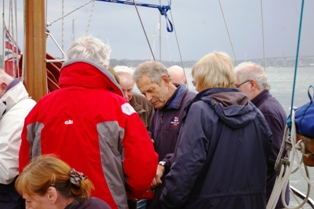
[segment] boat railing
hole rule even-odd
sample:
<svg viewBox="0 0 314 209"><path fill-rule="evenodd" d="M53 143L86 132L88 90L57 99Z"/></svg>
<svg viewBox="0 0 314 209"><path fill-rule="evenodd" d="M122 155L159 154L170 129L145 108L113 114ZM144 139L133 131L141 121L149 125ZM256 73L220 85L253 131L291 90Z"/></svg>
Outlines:
<svg viewBox="0 0 314 209"><path fill-rule="evenodd" d="M308 197L300 191L298 190L294 187L290 185L290 193L294 195L294 197L298 197L299 198L303 201L304 200L306 200L307 205L311 207L313 209L314 209L314 200L312 200L312 199Z"/></svg>
<svg viewBox="0 0 314 209"><path fill-rule="evenodd" d="M46 29L46 40L49 36L50 37L54 44L55 44L62 54L62 59L46 59L46 62L64 62L65 60L65 56L66 56L64 51L53 36L48 29L47 31Z"/></svg>

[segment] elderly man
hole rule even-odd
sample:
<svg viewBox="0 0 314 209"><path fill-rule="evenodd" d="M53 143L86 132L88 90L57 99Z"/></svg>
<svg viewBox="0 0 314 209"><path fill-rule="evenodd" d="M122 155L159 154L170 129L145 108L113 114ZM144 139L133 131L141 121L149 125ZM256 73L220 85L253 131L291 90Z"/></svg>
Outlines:
<svg viewBox="0 0 314 209"><path fill-rule="evenodd" d="M108 71L110 56L110 47L97 38L86 36L78 39L72 43L67 53L67 60L62 67L59 80L60 90L49 93L40 100L27 117L22 135L22 142L20 154L20 169L22 170L32 157L44 154L54 153L76 169L84 173L96 186L91 195L102 199L114 209L128 209L127 197L141 198L151 185L151 180L155 175L158 161L152 143L145 127L140 118L133 108L123 97L121 89L113 75Z"/></svg>
<svg viewBox="0 0 314 209"><path fill-rule="evenodd" d="M268 176L267 181L267 202L271 194L276 178L276 173L274 167L278 154L280 150L283 138L285 128L286 124L286 114L283 108L280 104L269 92L270 86L267 80L267 76L264 70L261 66L256 64L252 62L243 62L238 65L235 69L237 83L235 86L240 90L246 94L251 101L263 114L271 130L273 135L272 146L270 154L268 160L268 168L267 172ZM285 200L288 205L290 199L289 192L289 186L287 186ZM276 208L284 208L280 195Z"/></svg>
<svg viewBox="0 0 314 209"><path fill-rule="evenodd" d="M187 81L185 73L183 68L179 66L175 65L168 68L168 72L170 76L171 80L172 83L177 84L183 84L187 85Z"/></svg>
<svg viewBox="0 0 314 209"><path fill-rule="evenodd" d="M15 180L19 173L18 169L19 165L18 159L21 140L21 134L23 127L25 118L36 102L29 97L28 93L23 84L19 79L9 76L4 70L0 69L0 208L11 209L20 209L25 208L23 199L16 191L14 186Z"/></svg>
<svg viewBox="0 0 314 209"><path fill-rule="evenodd" d="M131 105L139 115L146 127L148 131L149 130L149 126L154 112L154 107L149 103L146 100L143 96L134 92L133 93L134 82L132 77L133 73L133 70L126 66L117 66L113 68L117 74L119 79L119 83L122 89L123 95L125 99L129 101Z"/></svg>
<svg viewBox="0 0 314 209"><path fill-rule="evenodd" d="M148 61L138 65L133 75L133 78L136 83L138 88L142 94L146 97L147 101L153 105L155 109L150 129L151 137L154 141L155 150L159 155L160 167L165 168L167 172L171 163L171 155L166 155L173 153L175 148L184 113L184 109L188 103L195 97L195 93L189 91L185 85L176 85L172 83L166 67L162 63L154 61ZM164 185L163 183L155 188L155 197L147 202L147 208L158 209L159 207L159 198ZM163 182L165 174L161 179L160 183Z"/></svg>

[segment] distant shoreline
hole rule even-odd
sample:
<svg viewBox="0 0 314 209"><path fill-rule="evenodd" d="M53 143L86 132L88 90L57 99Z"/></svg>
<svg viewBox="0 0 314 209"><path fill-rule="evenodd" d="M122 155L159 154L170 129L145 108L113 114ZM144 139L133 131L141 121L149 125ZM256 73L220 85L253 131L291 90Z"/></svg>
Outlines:
<svg viewBox="0 0 314 209"><path fill-rule="evenodd" d="M273 58L260 59L242 60L238 60L238 62L234 61L235 66L239 63L246 61L251 61L266 67L266 68L277 67L275 68L286 67L294 67L295 65L295 58L291 57L275 57ZM122 65L130 67L137 67L140 63L151 60L149 59L140 59L136 60L122 59L112 59L110 60L110 64L113 68L114 67L118 65ZM192 68L197 61L198 60L192 60L188 61L160 61L167 67L171 67L169 66L177 65L186 68ZM314 65L314 55L312 56L299 57L298 63L298 67L313 67ZM4 56L0 55L0 68L3 68L3 57Z"/></svg>
<svg viewBox="0 0 314 209"><path fill-rule="evenodd" d="M246 61L251 61L263 66L267 68L276 67L276 68L285 67L294 67L295 65L295 58L291 57L275 57L273 58L260 59L242 60L238 60L238 62L234 61L235 66L239 63ZM112 66L123 65L131 67L137 67L139 64L149 60L141 60L115 59L111 59L110 61L110 65ZM160 61L167 67L171 67L169 66L177 65L186 68L192 68L197 61L198 60L194 61ZM310 67L314 66L314 56L307 56L305 57L299 57L298 62L298 67Z"/></svg>

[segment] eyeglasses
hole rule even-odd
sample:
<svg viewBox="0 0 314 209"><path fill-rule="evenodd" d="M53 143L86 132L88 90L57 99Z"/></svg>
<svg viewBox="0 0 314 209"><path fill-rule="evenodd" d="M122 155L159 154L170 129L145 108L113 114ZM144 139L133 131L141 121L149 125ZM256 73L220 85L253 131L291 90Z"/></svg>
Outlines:
<svg viewBox="0 0 314 209"><path fill-rule="evenodd" d="M247 80L239 84L235 84L235 87L238 88L242 85L250 81L251 80Z"/></svg>
<svg viewBox="0 0 314 209"><path fill-rule="evenodd" d="M195 87L196 86L196 82L193 80L192 79L192 83Z"/></svg>

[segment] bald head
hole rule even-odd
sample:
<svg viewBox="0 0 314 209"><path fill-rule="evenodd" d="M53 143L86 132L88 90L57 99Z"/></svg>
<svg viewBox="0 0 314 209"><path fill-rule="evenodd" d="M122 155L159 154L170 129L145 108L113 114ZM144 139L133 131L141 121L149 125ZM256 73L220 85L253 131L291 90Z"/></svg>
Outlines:
<svg viewBox="0 0 314 209"><path fill-rule="evenodd" d="M168 72L170 76L171 80L172 83L177 84L185 84L186 86L187 82L186 77L184 71L184 69L182 67L175 65L173 66L169 68L168 67Z"/></svg>
<svg viewBox="0 0 314 209"><path fill-rule="evenodd" d="M134 82L132 77L133 75L133 70L126 66L117 66L113 68L117 74L119 78L119 82L123 92L124 98L128 100L129 101L132 99L133 93Z"/></svg>

